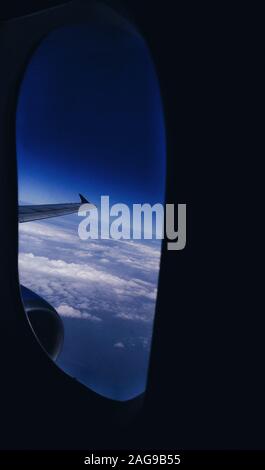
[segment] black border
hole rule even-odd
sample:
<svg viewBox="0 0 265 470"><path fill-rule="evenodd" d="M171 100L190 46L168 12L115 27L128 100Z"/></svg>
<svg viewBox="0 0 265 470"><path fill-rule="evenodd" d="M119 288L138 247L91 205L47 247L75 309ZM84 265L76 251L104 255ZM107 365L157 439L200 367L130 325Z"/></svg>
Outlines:
<svg viewBox="0 0 265 470"><path fill-rule="evenodd" d="M1 335L2 381L1 398L2 408L1 427L3 448L73 449L77 448L214 449L264 449L263 425L265 418L263 372L264 317L258 297L256 266L249 261L248 254L255 244L248 231L254 205L254 184L250 177L252 157L248 156L248 164L244 167L242 144L245 140L239 119L246 102L246 92L250 87L246 56L249 46L249 11L243 12L243 6L188 4L167 0L154 2L123 0L122 8L135 23L149 46L158 72L165 112L167 132L167 203L188 203L187 246L183 252L172 253L163 248L158 300L148 385L144 407L130 424L119 425L127 411L118 412L55 370L41 353L27 331L21 313L17 277L17 225L16 221L17 201L14 130L15 91L19 85L18 69L9 69L12 62L15 68L26 59L20 52L20 46L27 37L30 45L32 37L28 27L23 26L14 31L15 20L1 25L0 153L0 192L2 204L1 257ZM32 15L37 21L52 12ZM109 1L116 9L121 2ZM91 2L83 1L84 9ZM80 3L74 0L74 8Z"/></svg>

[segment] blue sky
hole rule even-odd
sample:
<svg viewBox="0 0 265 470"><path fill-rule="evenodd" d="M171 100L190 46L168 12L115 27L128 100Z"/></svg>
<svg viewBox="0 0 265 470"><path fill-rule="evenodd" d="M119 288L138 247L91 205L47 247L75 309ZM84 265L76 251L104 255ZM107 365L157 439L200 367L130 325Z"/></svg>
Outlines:
<svg viewBox="0 0 265 470"><path fill-rule="evenodd" d="M128 204L147 202L151 204L164 201L165 167L165 136L162 107L157 79L146 45L137 33L122 25L94 21L88 26L67 28L51 33L36 51L27 69L20 92L17 113L17 146L20 201L34 203L75 202L80 192L95 204L99 203L101 195L109 195L111 203L122 202ZM61 368L97 392L114 399L126 400L142 392L145 386L152 332L160 254L160 242L123 241L103 240L81 242L77 233L79 219L77 214L48 221L20 224L20 257L19 262L21 282L49 301L63 318L66 333L64 349L58 361Z"/></svg>
<svg viewBox="0 0 265 470"><path fill-rule="evenodd" d="M41 202L57 202L75 199L80 191L97 204L101 194L109 194L113 202L157 202L163 200L165 165L165 150L163 118L157 80L149 54L142 39L137 35L109 28L105 31L102 27L90 29L84 26L64 29L51 34L41 45L33 57L25 75L17 111L17 139L19 178L20 176L19 193L21 200Z"/></svg>

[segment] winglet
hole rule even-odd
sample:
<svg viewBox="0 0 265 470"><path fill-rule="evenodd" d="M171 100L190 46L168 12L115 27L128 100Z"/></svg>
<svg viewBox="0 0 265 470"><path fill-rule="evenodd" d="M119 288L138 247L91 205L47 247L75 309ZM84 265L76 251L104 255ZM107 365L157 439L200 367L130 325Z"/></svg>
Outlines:
<svg viewBox="0 0 265 470"><path fill-rule="evenodd" d="M83 195L79 193L79 196L82 204L89 203L89 202Z"/></svg>

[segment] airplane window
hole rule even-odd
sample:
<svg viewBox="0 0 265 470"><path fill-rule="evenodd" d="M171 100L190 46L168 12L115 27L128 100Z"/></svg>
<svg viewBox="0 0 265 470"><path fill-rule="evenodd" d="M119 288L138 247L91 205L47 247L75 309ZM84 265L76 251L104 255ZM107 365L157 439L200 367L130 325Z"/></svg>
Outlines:
<svg viewBox="0 0 265 470"><path fill-rule="evenodd" d="M48 34L35 51L28 65L21 85L17 109L17 155L19 198L19 271L22 297L26 313L33 330L42 346L61 369L96 392L108 398L123 401L131 399L144 392L146 384L156 300L161 248L161 240L157 234L155 216L162 224L162 215L154 212L152 226L144 230L145 214L141 209L138 219L134 214L132 205L164 204L165 176L165 134L162 108L158 82L151 56L144 40L126 20L93 18L89 23L61 28Z"/></svg>

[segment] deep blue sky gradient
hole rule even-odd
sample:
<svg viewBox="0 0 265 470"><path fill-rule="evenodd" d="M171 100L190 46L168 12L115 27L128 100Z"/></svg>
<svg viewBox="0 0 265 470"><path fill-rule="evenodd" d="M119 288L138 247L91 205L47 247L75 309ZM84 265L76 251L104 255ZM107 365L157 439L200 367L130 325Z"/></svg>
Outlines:
<svg viewBox="0 0 265 470"><path fill-rule="evenodd" d="M141 202L163 202L165 167L165 141L162 110L157 80L151 59L144 42L138 35L106 27L88 28L84 26L63 29L50 34L37 50L26 72L18 105L17 122L17 139L20 199L36 203L74 201L80 191L97 204L101 195L110 195L112 202L134 203Z"/></svg>

